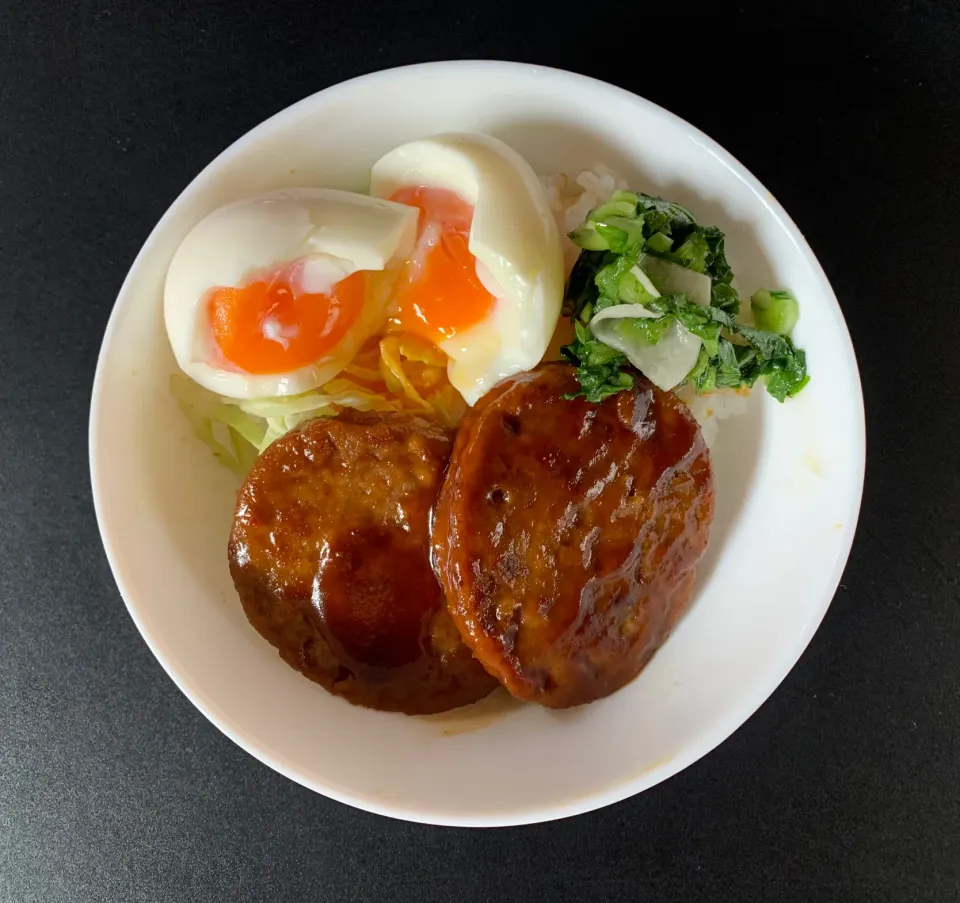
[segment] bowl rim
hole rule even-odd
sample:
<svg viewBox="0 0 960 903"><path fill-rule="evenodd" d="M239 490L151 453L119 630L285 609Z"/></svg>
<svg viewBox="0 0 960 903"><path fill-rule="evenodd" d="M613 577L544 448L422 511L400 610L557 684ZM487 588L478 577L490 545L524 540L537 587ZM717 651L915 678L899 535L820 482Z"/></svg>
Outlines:
<svg viewBox="0 0 960 903"><path fill-rule="evenodd" d="M521 62L471 59L417 63L362 74L316 91L260 122L228 145L185 186L151 230L129 268L112 307L99 352L91 393L88 445L94 511L108 563L125 606L147 646L179 690L218 729L250 755L287 778L330 799L380 815L425 824L467 827L493 827L540 823L589 812L626 799L677 774L713 750L740 728L775 691L802 655L822 621L834 597L850 554L862 501L866 460L865 408L857 358L839 303L822 267L799 228L778 201L744 165L707 134L661 106L617 86L567 70ZM256 737L248 735L180 670L138 610L132 585L121 567L117 540L104 509L103 488L106 454L99 441L104 376L121 305L134 275L157 235L211 170L218 168L285 119L296 117L321 94L331 100L362 83L371 88L400 74L427 72L438 78L470 72L494 72L538 74L553 81L560 90L566 84L587 87L662 118L683 130L751 191L781 225L813 274L827 303L832 305L847 350L856 392L856 422L848 424L852 461L857 469L852 508L839 537L828 589L803 628L780 658L781 666L762 682L757 681L732 712L666 762L623 781L590 794L534 810L512 810L497 814L457 814L420 810L407 805L395 805L308 778L295 765L266 749Z"/></svg>

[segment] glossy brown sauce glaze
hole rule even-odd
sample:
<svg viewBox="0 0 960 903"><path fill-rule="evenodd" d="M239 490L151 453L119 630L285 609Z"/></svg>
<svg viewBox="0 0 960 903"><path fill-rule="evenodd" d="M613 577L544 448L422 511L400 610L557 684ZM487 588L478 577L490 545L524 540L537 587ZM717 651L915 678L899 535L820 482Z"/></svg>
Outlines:
<svg viewBox="0 0 960 903"><path fill-rule="evenodd" d="M452 446L452 432L419 418L345 411L335 418L313 420L276 441L258 460L240 491L228 551L232 576L249 621L292 667L355 704L416 715L441 712L485 697L496 685L462 642L449 614L429 560L429 517Z"/></svg>
<svg viewBox="0 0 960 903"><path fill-rule="evenodd" d="M569 707L607 696L634 678L666 638L691 599L696 564L706 548L715 503L710 458L696 422L681 402L639 377L633 390L612 396L599 405L562 398L578 389L571 366L552 362L501 383L470 412L461 427L435 512L433 541L434 563L458 629L479 660L516 697L554 707Z"/></svg>

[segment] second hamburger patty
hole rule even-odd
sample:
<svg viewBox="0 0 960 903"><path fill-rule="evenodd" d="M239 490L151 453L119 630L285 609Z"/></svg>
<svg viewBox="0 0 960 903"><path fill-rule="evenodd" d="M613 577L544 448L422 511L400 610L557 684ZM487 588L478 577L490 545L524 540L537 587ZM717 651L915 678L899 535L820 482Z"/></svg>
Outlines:
<svg viewBox="0 0 960 903"><path fill-rule="evenodd" d="M696 564L707 546L714 496L710 458L694 419L680 401L639 377L633 389L613 395L598 405L564 397L578 388L571 366L554 362L504 381L481 400L462 423L436 509L433 542L435 564L456 623L474 653L514 696L554 707L574 706L608 695L635 677L666 637L690 600Z"/></svg>

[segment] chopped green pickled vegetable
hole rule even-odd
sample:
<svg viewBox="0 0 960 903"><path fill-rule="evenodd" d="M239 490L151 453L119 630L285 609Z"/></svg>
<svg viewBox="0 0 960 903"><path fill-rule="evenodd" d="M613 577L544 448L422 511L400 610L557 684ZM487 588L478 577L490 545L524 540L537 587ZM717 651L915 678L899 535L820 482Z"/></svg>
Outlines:
<svg viewBox="0 0 960 903"><path fill-rule="evenodd" d="M564 357L576 365L582 395L593 403L632 386L631 366L651 369L647 376L663 388L690 382L698 392L752 387L759 379L778 402L795 395L809 382L804 351L794 346L788 335L798 320L798 304L789 292L758 291L751 300L756 328L738 322L740 299L732 284L734 275L725 257L724 233L716 227L699 225L687 208L647 195L617 190L607 202L593 209L571 237L583 249L569 279L564 308L575 324L576 340L562 349ZM694 360L689 359L697 341L701 345ZM638 306L636 318L631 315L630 305Z"/></svg>
<svg viewBox="0 0 960 903"><path fill-rule="evenodd" d="M751 307L754 317L754 321L758 328L784 336L789 335L797 324L799 317L799 304L788 291L764 290L759 290L751 298Z"/></svg>

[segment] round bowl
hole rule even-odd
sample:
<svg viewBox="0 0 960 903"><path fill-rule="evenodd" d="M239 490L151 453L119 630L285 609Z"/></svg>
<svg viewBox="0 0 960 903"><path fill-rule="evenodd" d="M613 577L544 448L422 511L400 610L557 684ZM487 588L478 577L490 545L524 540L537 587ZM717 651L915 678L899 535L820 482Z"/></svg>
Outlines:
<svg viewBox="0 0 960 903"><path fill-rule="evenodd" d="M734 732L778 686L812 637L837 587L855 531L864 473L864 414L854 353L834 293L802 235L770 193L717 143L667 111L612 86L566 72L509 63L461 62L421 65L364 76L313 95L263 123L228 148L187 187L150 234L120 290L103 343L93 390L90 447L93 492L103 543L122 596L145 641L178 687L227 736L271 768L324 795L373 812L427 823L485 826L538 822L595 809L646 789L696 761ZM500 690L483 703L434 717L410 717L353 707L292 671L246 621L231 582L225 554L237 483L193 436L167 388L175 364L165 335L161 302L165 271L182 237L206 213L237 198L299 184L366 190L370 164L395 145L433 133L459 130L489 132L515 147L539 172L575 172L602 162L624 175L635 188L688 205L700 220L726 230L728 255L742 288L787 287L800 299L802 314L794 339L807 350L812 381L800 396L783 405L755 391L747 415L723 423L714 451L717 505L711 544L699 573L697 594L689 613L637 680L607 699L571 710L553 711L514 702Z"/></svg>

